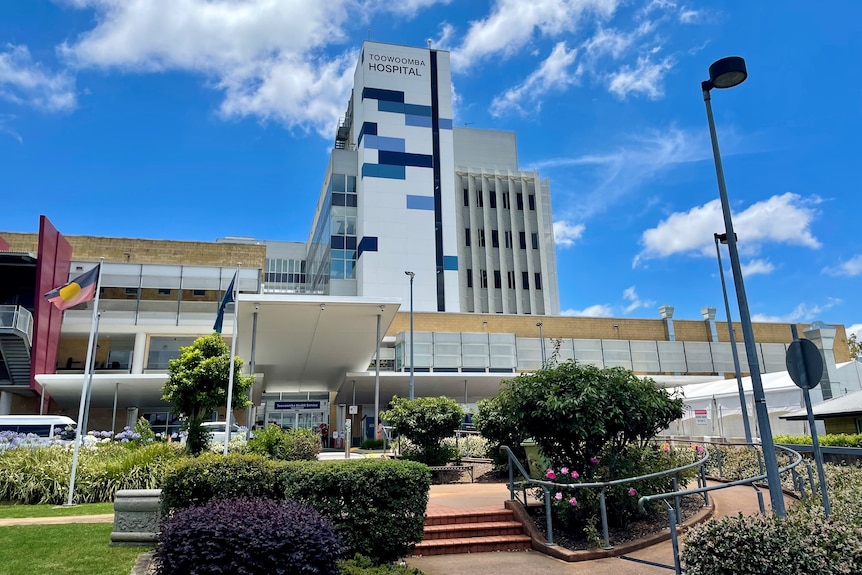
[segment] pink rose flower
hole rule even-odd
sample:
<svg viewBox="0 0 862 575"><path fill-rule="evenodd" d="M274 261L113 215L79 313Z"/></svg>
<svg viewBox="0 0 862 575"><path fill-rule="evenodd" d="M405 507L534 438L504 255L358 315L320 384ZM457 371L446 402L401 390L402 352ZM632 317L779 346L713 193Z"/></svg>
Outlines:
<svg viewBox="0 0 862 575"><path fill-rule="evenodd" d="M629 496L636 496L637 494L636 490L633 488L629 488L628 492Z"/></svg>
<svg viewBox="0 0 862 575"><path fill-rule="evenodd" d="M572 506L576 506L578 503L575 497L571 497L569 500L569 504Z"/></svg>
<svg viewBox="0 0 862 575"><path fill-rule="evenodd" d="M576 470L572 470L571 473L571 477L575 479L579 478L579 474Z"/></svg>
<svg viewBox="0 0 862 575"><path fill-rule="evenodd" d="M550 468L546 470L545 477L550 480L554 480L556 477L554 470Z"/></svg>
<svg viewBox="0 0 862 575"><path fill-rule="evenodd" d="M561 474L565 475L569 473L569 469L566 467L562 467L561 470Z"/></svg>
<svg viewBox="0 0 862 575"><path fill-rule="evenodd" d="M554 497L558 501L562 500L563 496L561 492L557 492Z"/></svg>
<svg viewBox="0 0 862 575"><path fill-rule="evenodd" d="M590 458L590 462L593 464L598 464L600 460L599 459L598 457L594 456Z"/></svg>

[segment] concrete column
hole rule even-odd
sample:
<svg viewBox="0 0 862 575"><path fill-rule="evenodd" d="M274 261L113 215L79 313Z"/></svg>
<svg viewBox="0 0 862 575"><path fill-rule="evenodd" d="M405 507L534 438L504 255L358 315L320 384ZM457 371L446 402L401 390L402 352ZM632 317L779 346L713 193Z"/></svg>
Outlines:
<svg viewBox="0 0 862 575"><path fill-rule="evenodd" d="M12 393L4 391L0 393L0 415L10 415L11 413Z"/></svg>
<svg viewBox="0 0 862 575"><path fill-rule="evenodd" d="M812 400L816 402L816 390L820 390L823 401L835 397L844 395L844 390L840 382L834 355L834 342L836 329L820 321L816 321L803 331L804 336L813 342L819 348L824 364L824 377L819 386L812 390Z"/></svg>
<svg viewBox="0 0 862 575"><path fill-rule="evenodd" d="M702 316L707 325L708 336L709 336L711 342L719 342L718 338L715 320L716 314L716 308L711 306L705 306L701 311Z"/></svg>
<svg viewBox="0 0 862 575"><path fill-rule="evenodd" d="M675 341L675 335L673 323L673 319L674 307L666 304L659 307L659 312L666 325L668 336L668 341Z"/></svg>
<svg viewBox="0 0 862 575"><path fill-rule="evenodd" d="M140 332L135 334L135 339L133 351L131 371L132 374L141 374L144 372L146 348L146 333Z"/></svg>

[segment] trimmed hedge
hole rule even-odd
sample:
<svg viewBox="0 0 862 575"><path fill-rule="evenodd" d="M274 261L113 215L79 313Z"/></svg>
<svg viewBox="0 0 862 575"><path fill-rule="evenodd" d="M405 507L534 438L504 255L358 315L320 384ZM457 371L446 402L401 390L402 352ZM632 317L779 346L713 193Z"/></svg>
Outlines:
<svg viewBox="0 0 862 575"><path fill-rule="evenodd" d="M206 504L215 499L263 497L273 499L281 499L283 490L277 481L278 464L257 455L243 455L231 454L226 457L218 454L204 453L198 458L186 460L176 466L164 479L162 487L162 513L166 516L179 509Z"/></svg>
<svg viewBox="0 0 862 575"><path fill-rule="evenodd" d="M292 501L280 502L268 499L241 499L216 500L202 506L179 510L163 524L155 552L156 574L161 575L207 575L216 573L254 575L328 575L340 572L337 563L343 549L335 534L332 523L315 510Z"/></svg>
<svg viewBox="0 0 862 575"><path fill-rule="evenodd" d="M862 448L862 434L825 434L817 436L820 445L826 447L843 447ZM774 442L779 444L798 445L812 445L812 437L808 435L795 436L789 435L775 435Z"/></svg>
<svg viewBox="0 0 862 575"><path fill-rule="evenodd" d="M351 553L360 553L379 563L394 561L409 554L424 534L424 517L430 489L430 472L426 466L415 462L372 459L362 460L287 463L279 472L279 481L284 487L284 497L306 503L334 521L336 530Z"/></svg>

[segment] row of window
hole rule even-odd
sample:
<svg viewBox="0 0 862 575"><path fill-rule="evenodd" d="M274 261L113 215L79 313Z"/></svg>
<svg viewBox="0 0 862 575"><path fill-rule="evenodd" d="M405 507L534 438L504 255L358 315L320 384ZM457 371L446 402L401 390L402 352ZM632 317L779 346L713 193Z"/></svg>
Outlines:
<svg viewBox="0 0 862 575"><path fill-rule="evenodd" d="M124 295L130 297L138 297L139 295L140 288L124 288ZM158 288L156 293L160 296L170 296L173 294L173 290L168 288ZM206 290L199 289L191 290L193 296L198 297L202 297L206 295ZM100 296L105 294L106 287L100 287Z"/></svg>
<svg viewBox="0 0 862 575"><path fill-rule="evenodd" d="M477 229L477 247L486 247L486 235L484 229ZM491 231L491 248L500 248L500 242L499 231L495 229ZM503 237L504 241L504 247L508 249L513 247L512 238L512 231L504 231ZM465 228L465 247L471 247L472 243L472 232L470 227ZM519 235L519 243L520 249L527 249L526 232L520 230ZM532 249L539 249L539 240L538 233L534 232L531 235Z"/></svg>
<svg viewBox="0 0 862 575"><path fill-rule="evenodd" d="M487 270L479 270L478 279L478 287L488 289L488 274ZM493 283L495 289L502 289L502 276L500 270L493 270ZM507 285L508 289L516 289L516 276L514 271L507 271ZM521 289L526 290L530 289L528 272L521 272ZM542 289L542 282L541 273L537 272L534 275L534 287L537 291ZM473 270L467 267L467 288L474 288L473 274Z"/></svg>
<svg viewBox="0 0 862 575"><path fill-rule="evenodd" d="M502 206L503 209L511 209L509 192L501 192ZM484 197L482 189L476 189L476 207L484 208ZM497 208L497 195L495 191L489 190L489 206L492 210ZM516 192L516 206L518 210L524 210L524 194L521 192ZM470 203L470 194L468 188L463 188L463 203L464 207L469 207ZM528 194L528 206L530 211L535 211L536 205L535 194Z"/></svg>

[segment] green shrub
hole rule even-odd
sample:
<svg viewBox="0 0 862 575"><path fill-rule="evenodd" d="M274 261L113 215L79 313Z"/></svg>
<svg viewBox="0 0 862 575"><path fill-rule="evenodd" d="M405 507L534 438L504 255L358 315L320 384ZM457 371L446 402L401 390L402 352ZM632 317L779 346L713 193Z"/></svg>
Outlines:
<svg viewBox="0 0 862 575"><path fill-rule="evenodd" d="M257 455L238 455L230 454L226 457L210 453L204 453L198 458L186 460L174 467L164 479L162 486L162 512L166 516L178 509L205 504L211 500L244 497L261 497L273 499L281 499L281 489L277 482L277 464Z"/></svg>
<svg viewBox="0 0 862 575"><path fill-rule="evenodd" d="M159 487L161 479L181 456L178 445L154 443L141 447L131 449L122 444L102 444L96 449L80 449L75 492L75 501L79 503L111 502L117 489L145 489ZM0 453L0 500L26 504L46 503L59 504L66 502L73 454L70 447L42 447L30 449L13 449Z"/></svg>
<svg viewBox="0 0 862 575"><path fill-rule="evenodd" d="M289 462L280 471L280 484L285 486L284 497L308 504L334 521L337 531L350 553L361 553L377 563L393 561L410 553L416 543L422 539L424 532L424 519L430 487L430 474L426 466L414 462L377 459L313 462Z"/></svg>
<svg viewBox="0 0 862 575"><path fill-rule="evenodd" d="M227 574L264 575L275 573L286 575L329 575L338 572L337 563L342 546L335 536L332 523L314 510L292 501L280 502L268 499L241 499L214 500L203 506L180 510L163 524L155 553L156 575L207 575L217 573Z"/></svg>
<svg viewBox="0 0 862 575"><path fill-rule="evenodd" d="M419 569L409 567L405 565L391 564L375 565L372 560L360 554L356 554L352 559L341 561L339 565L341 575L424 575Z"/></svg>
<svg viewBox="0 0 862 575"><path fill-rule="evenodd" d="M508 457L499 449L503 445L508 446L519 461L526 462L526 454L521 444L528 436L526 432L515 420L512 416L515 410L514 403L511 390L504 387L496 396L490 399L483 399L478 402L478 411L474 418L476 428L487 442L486 457L490 457L497 466L501 467L507 465Z"/></svg>
<svg viewBox="0 0 862 575"><path fill-rule="evenodd" d="M367 439L362 441L360 445L360 449L371 450L379 450L384 448L384 439Z"/></svg>
<svg viewBox="0 0 862 575"><path fill-rule="evenodd" d="M443 440L442 445L446 448L450 448L456 453L455 458L467 457L472 458L483 458L488 457L488 441L480 435L472 434L464 434L457 439L457 443L455 437L449 437Z"/></svg>
<svg viewBox="0 0 862 575"><path fill-rule="evenodd" d="M826 434L817 436L820 445L826 447L843 447L862 448L862 434ZM800 445L812 445L812 437L809 435L793 436L789 435L775 435L774 442L779 444Z"/></svg>
<svg viewBox="0 0 862 575"><path fill-rule="evenodd" d="M306 461L315 460L321 449L321 440L319 435L310 429L291 429L286 431L277 425L268 425L255 432L255 436L248 441L247 448L249 453L267 456L274 459L289 461Z"/></svg>
<svg viewBox="0 0 862 575"><path fill-rule="evenodd" d="M396 434L408 439L420 449L416 459L429 465L443 465L452 457L452 451L441 446L442 440L454 434L463 420L464 412L460 405L452 399L445 397L424 397L411 400L395 397L390 404L390 409L381 414L382 419L394 427Z"/></svg>

